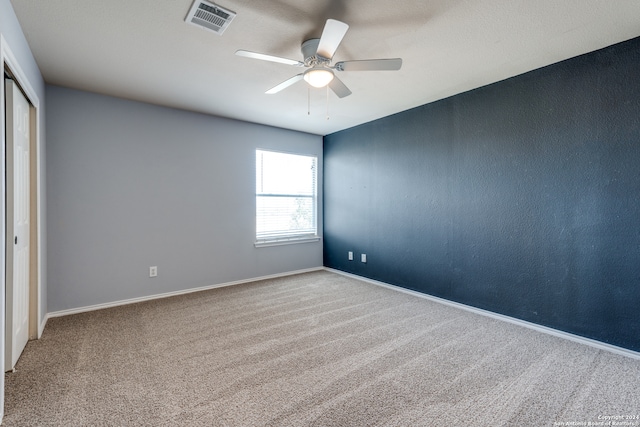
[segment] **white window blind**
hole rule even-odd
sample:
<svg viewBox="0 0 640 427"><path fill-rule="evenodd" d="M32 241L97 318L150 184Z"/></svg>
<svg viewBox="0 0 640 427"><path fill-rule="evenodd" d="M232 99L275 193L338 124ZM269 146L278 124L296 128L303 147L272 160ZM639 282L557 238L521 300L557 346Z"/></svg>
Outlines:
<svg viewBox="0 0 640 427"><path fill-rule="evenodd" d="M260 150L256 150L256 242L274 242L300 239L317 236L316 206L317 182L317 157Z"/></svg>

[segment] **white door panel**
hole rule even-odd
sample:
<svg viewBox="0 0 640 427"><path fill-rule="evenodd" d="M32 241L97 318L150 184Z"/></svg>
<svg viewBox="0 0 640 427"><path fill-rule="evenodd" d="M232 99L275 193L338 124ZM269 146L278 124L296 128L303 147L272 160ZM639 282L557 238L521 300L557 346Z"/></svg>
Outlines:
<svg viewBox="0 0 640 427"><path fill-rule="evenodd" d="M6 320L5 371L13 370L28 340L29 302L29 198L30 186L29 157L30 131L29 118L29 104L17 85L12 80L5 80L6 108L6 171L7 177L6 208L7 231L6 254Z"/></svg>

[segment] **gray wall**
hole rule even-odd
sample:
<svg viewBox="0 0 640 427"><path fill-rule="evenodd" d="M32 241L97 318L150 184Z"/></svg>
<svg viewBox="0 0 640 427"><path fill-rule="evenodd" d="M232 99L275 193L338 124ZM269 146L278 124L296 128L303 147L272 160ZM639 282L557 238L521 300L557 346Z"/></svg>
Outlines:
<svg viewBox="0 0 640 427"><path fill-rule="evenodd" d="M50 312L64 310L322 266L322 242L255 249L255 148L262 148L317 155L322 169L322 137L151 105L53 86L47 86L47 136L48 146L47 169L49 238L48 301ZM158 278L148 278L148 267L158 265Z"/></svg>

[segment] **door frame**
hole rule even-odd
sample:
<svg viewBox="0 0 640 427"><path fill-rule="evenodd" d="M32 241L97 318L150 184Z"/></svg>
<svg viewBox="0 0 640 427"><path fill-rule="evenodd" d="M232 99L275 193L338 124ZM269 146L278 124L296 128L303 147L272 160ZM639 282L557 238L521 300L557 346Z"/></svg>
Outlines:
<svg viewBox="0 0 640 427"><path fill-rule="evenodd" d="M32 223L30 227L31 241L36 247L31 249L30 262L30 275L29 292L29 339L40 339L48 318L42 314L42 261L43 257L42 230L42 222L41 155L41 106L40 101L30 81L17 60L4 36L0 33L0 64L3 72L7 71L22 90L30 104L30 124L31 128L30 143L30 163L32 167L30 189L30 207L33 211L31 215ZM0 316L0 354L4 355L5 341L5 330L6 256L5 246L6 236L6 203L5 199L6 189L6 164L5 95L4 81L0 86L0 136L1 140L0 153L0 187L3 193L0 199L0 227L2 231L0 249ZM0 375L0 423L4 414L4 375Z"/></svg>

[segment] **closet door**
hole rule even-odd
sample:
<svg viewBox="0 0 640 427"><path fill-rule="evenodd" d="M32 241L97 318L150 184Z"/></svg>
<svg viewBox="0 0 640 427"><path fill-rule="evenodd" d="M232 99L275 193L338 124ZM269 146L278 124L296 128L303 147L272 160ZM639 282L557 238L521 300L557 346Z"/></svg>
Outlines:
<svg viewBox="0 0 640 427"><path fill-rule="evenodd" d="M6 316L5 371L13 370L28 340L29 314L29 239L29 193L30 189L29 154L30 139L29 134L29 104L19 88L11 79L5 79L6 115L6 173L7 177L6 206L6 230L7 234L6 249Z"/></svg>

